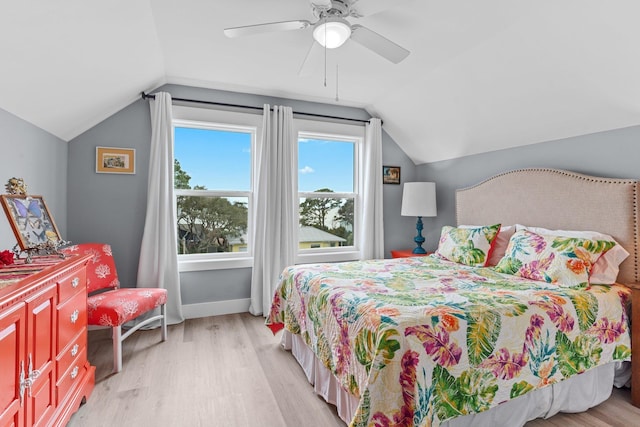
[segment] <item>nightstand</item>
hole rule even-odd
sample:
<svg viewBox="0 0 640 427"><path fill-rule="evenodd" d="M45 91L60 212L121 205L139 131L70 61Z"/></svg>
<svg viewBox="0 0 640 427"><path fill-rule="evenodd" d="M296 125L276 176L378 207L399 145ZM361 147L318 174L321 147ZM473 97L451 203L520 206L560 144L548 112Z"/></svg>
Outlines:
<svg viewBox="0 0 640 427"><path fill-rule="evenodd" d="M416 254L411 251L414 249L408 249L404 250L391 250L391 254L392 258L401 258L419 256L426 256L431 254L434 252L428 252L424 254Z"/></svg>

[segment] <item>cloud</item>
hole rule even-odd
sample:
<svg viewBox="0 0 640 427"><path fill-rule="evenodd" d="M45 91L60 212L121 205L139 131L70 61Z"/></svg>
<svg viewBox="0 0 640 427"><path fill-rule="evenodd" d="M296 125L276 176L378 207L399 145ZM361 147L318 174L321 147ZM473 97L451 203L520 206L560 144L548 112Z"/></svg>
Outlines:
<svg viewBox="0 0 640 427"><path fill-rule="evenodd" d="M298 171L302 174L314 173L315 171L314 169L309 166L304 165L306 166Z"/></svg>

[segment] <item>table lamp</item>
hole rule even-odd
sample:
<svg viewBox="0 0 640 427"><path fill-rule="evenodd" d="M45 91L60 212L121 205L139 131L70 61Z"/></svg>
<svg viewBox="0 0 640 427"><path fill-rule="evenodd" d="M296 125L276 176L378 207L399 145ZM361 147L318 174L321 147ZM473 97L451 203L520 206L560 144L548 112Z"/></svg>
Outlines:
<svg viewBox="0 0 640 427"><path fill-rule="evenodd" d="M412 252L415 254L425 254L426 250L422 246L425 240L422 234L423 226L422 217L433 217L437 216L436 198L435 182L404 182L401 215L404 216L417 216L417 222L416 226L417 232L417 236L413 239L417 245Z"/></svg>

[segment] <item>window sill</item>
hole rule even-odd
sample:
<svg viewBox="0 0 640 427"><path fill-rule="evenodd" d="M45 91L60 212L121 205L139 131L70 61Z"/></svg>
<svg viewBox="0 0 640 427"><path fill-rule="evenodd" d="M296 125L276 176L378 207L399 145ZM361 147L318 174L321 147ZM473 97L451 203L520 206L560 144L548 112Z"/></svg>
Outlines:
<svg viewBox="0 0 640 427"><path fill-rule="evenodd" d="M299 254L296 258L296 263L299 264L316 263L333 262L337 262L354 261L360 258L360 251L347 251L345 252L339 252L329 253L325 252L321 253L315 253Z"/></svg>
<svg viewBox="0 0 640 427"><path fill-rule="evenodd" d="M188 272L226 269L247 268L251 268L253 265L253 257L240 257L238 258L204 259L198 259L190 260L192 259L180 260L178 262L178 272Z"/></svg>
<svg viewBox="0 0 640 427"><path fill-rule="evenodd" d="M253 268L253 257L239 257L237 258L203 259L186 259L178 261L178 272L189 272L213 270L245 268ZM347 252L321 253L313 253L299 254L296 258L296 264L355 261L359 259L360 255L359 251L345 251Z"/></svg>

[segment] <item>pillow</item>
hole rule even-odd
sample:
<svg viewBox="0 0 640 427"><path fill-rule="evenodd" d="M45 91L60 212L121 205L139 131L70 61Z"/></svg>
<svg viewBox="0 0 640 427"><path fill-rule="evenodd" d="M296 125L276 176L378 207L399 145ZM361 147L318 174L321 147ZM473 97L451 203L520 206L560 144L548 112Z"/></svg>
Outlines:
<svg viewBox="0 0 640 427"><path fill-rule="evenodd" d="M522 229L515 232L511 238L505 255L494 269L499 272L556 284L561 287L583 287L588 285L592 266L602 254L616 245L615 241L609 240L594 240L576 237L544 235Z"/></svg>
<svg viewBox="0 0 640 427"><path fill-rule="evenodd" d="M540 227L530 227L519 224L516 224L516 231L524 229L531 231L537 234L572 237L586 238L592 240L605 240L612 241L616 243L614 247L607 251L597 260L592 269L589 281L592 284L612 284L616 282L619 271L619 265L630 255L614 238L609 235L597 232L591 231L555 230L551 230Z"/></svg>
<svg viewBox="0 0 640 427"><path fill-rule="evenodd" d="M482 226L463 228L457 228L449 226L443 226L436 254L445 259L455 262L472 266L485 266L491 254L493 248L493 244L500 230L500 224L489 226Z"/></svg>
<svg viewBox="0 0 640 427"><path fill-rule="evenodd" d="M505 254L510 239L516 230L516 226L512 225L507 226L501 226L498 234L493 244L493 248L486 266L496 266ZM476 228L480 226L460 225L459 228Z"/></svg>

